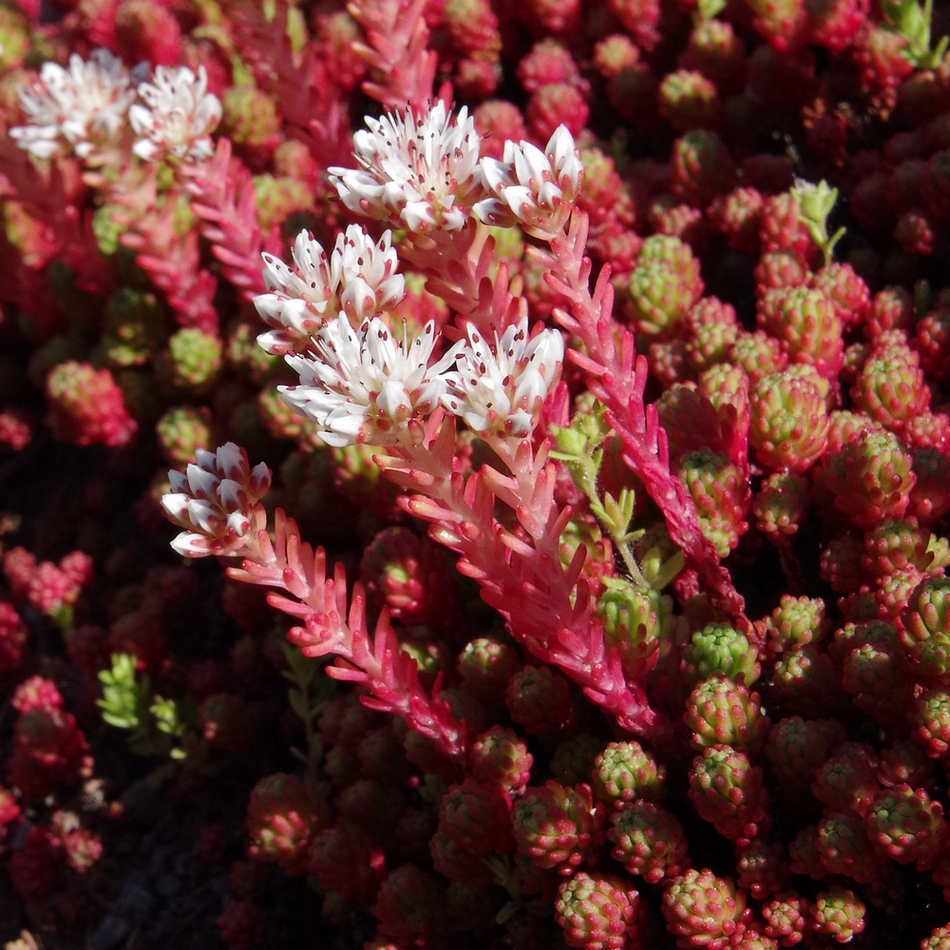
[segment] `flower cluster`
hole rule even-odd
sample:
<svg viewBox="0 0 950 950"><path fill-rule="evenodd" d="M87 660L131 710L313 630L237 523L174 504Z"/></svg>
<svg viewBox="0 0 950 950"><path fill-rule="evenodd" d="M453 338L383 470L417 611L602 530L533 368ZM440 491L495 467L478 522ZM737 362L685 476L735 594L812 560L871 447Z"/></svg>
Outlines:
<svg viewBox="0 0 950 950"><path fill-rule="evenodd" d="M30 121L29 125L12 128L10 134L20 146L40 158L47 158L69 147L82 159L91 156L99 144L108 143L118 135L135 95L132 79L120 60L104 49L95 50L88 63L75 53L71 55L68 70L55 63L46 62L32 87L20 89L21 107Z"/></svg>
<svg viewBox="0 0 950 950"><path fill-rule="evenodd" d="M196 451L196 462L188 465L185 474L170 472L171 492L163 496L162 504L170 519L185 528L172 543L173 548L184 556L202 556L214 553L222 554L239 549L251 529L249 512L268 491L272 475L263 462L250 469L245 451L232 443L228 443L213 453L200 449Z"/></svg>
<svg viewBox="0 0 950 950"><path fill-rule="evenodd" d="M70 57L68 69L47 61L32 86L20 90L21 107L30 124L14 127L9 133L21 148L42 159L69 152L88 162L117 144L120 137L129 126L137 138L131 150L145 161L159 161L171 157L177 160L204 161L214 152L210 134L223 116L220 100L207 91L207 77L203 66L196 75L187 67L167 68L159 65L150 82L143 81L149 64L143 63L130 72L108 49L96 49L87 62L74 52Z"/></svg>
<svg viewBox="0 0 950 950"><path fill-rule="evenodd" d="M345 205L353 211L420 233L442 228L452 231L461 230L473 215L483 222L499 224L522 223L528 232L556 234L564 225L582 188L583 172L573 137L564 125L557 126L543 151L530 142L505 142L502 160L486 157L480 159L480 138L465 107L453 118L439 99L423 116L408 109L404 117L388 114L377 120L367 116L368 129L354 134L356 170L335 166L327 170Z"/></svg>
<svg viewBox="0 0 950 950"><path fill-rule="evenodd" d="M406 228L413 233L433 228L461 229L468 219L474 198L481 194L481 177L479 171L479 139L472 118L464 107L455 117L440 99L429 109L415 112L410 106L404 117L388 114L381 119L367 118L368 129L358 131L353 138L358 170L332 166L328 172L345 205L353 211Z"/></svg>
<svg viewBox="0 0 950 950"><path fill-rule="evenodd" d="M357 225L350 225L337 239L330 254L305 230L297 235L292 251L293 267L265 252L263 277L269 292L255 297L254 302L260 316L274 329L258 337L258 342L267 353L283 355L294 351L305 352L321 326L342 310L355 328L371 317L392 311L402 301L405 291L404 276L396 272L398 264L396 253L391 245L392 233L388 229L376 243Z"/></svg>
<svg viewBox="0 0 950 950"><path fill-rule="evenodd" d="M526 319L507 328L500 338L495 334L494 348L490 347L477 330L469 327L465 343L456 346L448 355L455 359L458 368L445 374L446 393L442 401L451 412L461 417L472 430L483 437L528 437L537 423L545 399L559 378L564 356L563 339L558 331L543 330L529 337Z"/></svg>
<svg viewBox="0 0 950 950"><path fill-rule="evenodd" d="M478 202L473 209L479 219L489 224L508 225L518 221L529 234L556 235L562 230L581 191L583 183L583 170L573 138L565 126L561 125L554 132L543 151L533 144L523 140L517 145L510 140L505 142L502 160L487 158L481 163L482 177L490 196Z"/></svg>
<svg viewBox="0 0 950 950"><path fill-rule="evenodd" d="M295 270L265 254L265 278L273 292L254 298L259 314L279 329L260 335L259 342L268 353L286 353L286 363L301 377L298 385L278 387L288 405L317 424L317 432L326 444L341 447L358 441L378 446L398 443L413 424L421 423L440 403L482 437L527 437L536 427L544 401L560 376L564 355L563 339L556 329L540 329L530 336L525 316L495 337L493 348L471 324L465 337L432 362L440 334L431 319L410 342L405 325L400 341L387 316L403 297L403 278L394 272L396 260L388 230L377 245L354 225L338 241L328 260L320 244L301 231L294 246ZM324 314L333 304L339 313L335 319Z"/></svg>
<svg viewBox="0 0 950 950"><path fill-rule="evenodd" d="M434 409L445 393L446 383L441 373L445 358L431 367L429 363L436 341L435 325L431 320L411 343L404 337L400 342L385 322L378 318L365 321L357 331L353 329L345 313L340 313L336 320L325 324L312 339L313 355L290 355L286 361L300 376L300 385L280 387L284 399L292 408L316 422L320 436L326 444L341 447L358 441L378 445L398 442L409 425L419 421Z"/></svg>
<svg viewBox="0 0 950 950"><path fill-rule="evenodd" d="M209 158L214 151L210 134L217 126L223 113L219 98L207 91L207 78L204 67L200 67L197 76L187 67L172 69L159 66L156 70L151 83L145 82L138 84L138 94L145 104L135 103L129 108L128 119L138 139L133 146L133 152L145 161L158 161L169 158L199 162Z"/></svg>

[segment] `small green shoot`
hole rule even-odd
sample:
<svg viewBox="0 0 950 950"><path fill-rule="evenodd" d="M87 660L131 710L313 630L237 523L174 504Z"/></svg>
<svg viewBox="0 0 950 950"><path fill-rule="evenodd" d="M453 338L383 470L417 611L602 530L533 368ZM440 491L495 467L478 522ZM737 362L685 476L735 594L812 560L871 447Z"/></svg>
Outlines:
<svg viewBox="0 0 950 950"><path fill-rule="evenodd" d="M326 662L304 656L300 649L285 642L283 650L287 668L281 672L283 676L291 685L288 691L288 701L293 711L301 720L304 726L307 744L306 754L294 749L294 755L314 769L322 759L324 749L315 726L316 717L325 701L334 695L334 681L322 674Z"/></svg>
<svg viewBox="0 0 950 950"><path fill-rule="evenodd" d="M921 69L932 69L937 67L942 60L947 49L950 38L945 36L939 40L935 48L931 50L931 29L933 0L924 0L922 8L916 0L882 0L881 7L885 16L892 25L889 29L903 37L908 44L901 52L902 56L915 67Z"/></svg>
<svg viewBox="0 0 950 950"><path fill-rule="evenodd" d="M605 529L623 560L632 583L643 589L655 587L657 580L666 583L680 570L681 566L663 571L653 570L653 582L644 574L631 546L643 536L643 529L630 529L634 513L636 497L632 488L622 488L617 497L608 492L601 495L597 485L598 477L604 456L603 443L610 431L605 419L605 408L597 402L590 411L577 413L570 427L551 427L557 448L550 456L563 462L569 470L576 485L587 496L592 512Z"/></svg>
<svg viewBox="0 0 950 950"><path fill-rule="evenodd" d="M176 759L186 758L186 747L191 735L189 725L194 719L192 704L152 695L150 680L146 673L136 679L136 659L132 654L112 654L112 668L98 673L104 695L97 702L105 722L114 727L128 731L128 746L135 754L145 756L161 755Z"/></svg>
<svg viewBox="0 0 950 950"><path fill-rule="evenodd" d="M135 657L128 654L112 654L112 670L102 670L98 676L103 688L103 696L97 702L106 723L120 729L136 729L140 723L142 708L141 697L148 689L148 676L143 676L142 683L137 683L135 677Z"/></svg>
<svg viewBox="0 0 950 950"><path fill-rule="evenodd" d="M799 178L792 191L800 206L799 220L805 224L812 239L822 251L826 267L831 262L834 247L847 230L843 226L829 237L827 227L827 220L837 201L838 191L823 180L815 185Z"/></svg>
<svg viewBox="0 0 950 950"><path fill-rule="evenodd" d="M695 15L699 22L702 22L713 19L726 7L726 0L698 0L696 7Z"/></svg>

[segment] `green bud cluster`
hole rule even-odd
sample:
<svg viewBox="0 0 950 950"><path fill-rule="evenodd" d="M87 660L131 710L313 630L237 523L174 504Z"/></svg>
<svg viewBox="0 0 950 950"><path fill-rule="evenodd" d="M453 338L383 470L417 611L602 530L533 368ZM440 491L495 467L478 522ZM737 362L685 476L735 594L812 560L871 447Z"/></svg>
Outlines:
<svg viewBox="0 0 950 950"><path fill-rule="evenodd" d="M201 392L212 384L222 365L222 355L223 347L220 338L196 328L183 328L168 339L168 369L172 384L177 388Z"/></svg>
<svg viewBox="0 0 950 950"><path fill-rule="evenodd" d="M760 673L760 667L754 650L745 636L730 625L723 623L712 623L693 634L690 642L683 651L683 670L687 685L691 688L700 681L715 673L720 673L738 683L749 685L756 681Z"/></svg>

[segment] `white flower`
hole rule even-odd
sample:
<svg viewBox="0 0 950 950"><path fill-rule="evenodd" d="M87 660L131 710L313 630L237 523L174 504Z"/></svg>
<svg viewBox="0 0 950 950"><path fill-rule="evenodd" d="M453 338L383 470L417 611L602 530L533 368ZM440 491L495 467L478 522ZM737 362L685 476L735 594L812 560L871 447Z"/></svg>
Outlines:
<svg viewBox="0 0 950 950"><path fill-rule="evenodd" d="M43 159L71 150L83 160L93 155L99 147L117 138L126 123L126 114L135 96L133 79L120 60L106 49L96 49L87 63L77 54L71 54L68 70L53 62L43 63L39 78L30 89L19 89L21 108L29 118L30 124L10 129L10 135L20 147Z"/></svg>
<svg viewBox="0 0 950 950"><path fill-rule="evenodd" d="M483 223L506 225L519 221L529 233L539 236L558 234L572 211L583 180L583 169L572 135L562 124L550 138L543 152L531 143L523 141L518 145L509 140L504 144L503 161L489 158L482 159L480 166L484 183L493 196L477 203L472 210Z"/></svg>
<svg viewBox="0 0 950 950"><path fill-rule="evenodd" d="M412 421L420 419L434 408L446 389L442 371L452 358L451 354L432 367L428 365L438 335L433 321L429 321L415 340L398 342L384 322L376 317L367 321L355 332L344 313L335 320L323 326L314 340L315 356L286 356L286 362L300 375L301 385L278 387L289 406L318 423L321 439L330 446L339 447L361 442L377 445L393 444L399 441L406 426Z"/></svg>
<svg viewBox="0 0 950 950"><path fill-rule="evenodd" d="M321 245L305 229L299 233L293 247L293 269L268 253L262 254L265 264L262 274L269 293L256 296L254 302L259 314L273 329L259 336L257 341L269 353L282 354L309 350L310 340L324 323L326 311L336 314L342 309L357 327L367 318L385 310L391 310L403 299L405 288L404 276L395 273L398 263L396 252L391 246L391 232L386 230L377 244L359 225L351 225L338 236L329 258Z"/></svg>
<svg viewBox="0 0 950 950"><path fill-rule="evenodd" d="M185 528L170 544L181 556L198 557L210 554L228 554L239 550L250 529L249 512L266 493L270 486L271 474L265 463L260 463L251 471L245 450L230 442L213 452L201 449L196 451L196 462L187 466L185 474L175 471L169 471L172 492L163 495L162 504L170 520Z"/></svg>
<svg viewBox="0 0 950 950"><path fill-rule="evenodd" d="M216 127L222 116L221 103L215 95L207 92L207 77L203 65L196 76L188 67L168 68L159 66L155 71L152 83L140 83L137 94L147 105L135 103L129 110L129 119L138 139L133 147L133 152L145 161L159 161L169 155L181 160L201 161L210 157L214 149L210 134Z"/></svg>
<svg viewBox="0 0 950 950"><path fill-rule="evenodd" d="M528 338L527 318L523 317L519 324L509 326L499 339L496 332L494 350L488 345L479 331L469 324L466 341L457 344L452 353L457 362L457 370L445 373L447 390L441 401L454 414L460 416L468 427L483 436L514 437L523 438L532 434L545 398L560 376L564 355L564 342L559 330L545 329Z"/></svg>
<svg viewBox="0 0 950 950"><path fill-rule="evenodd" d="M465 107L461 109L455 122L447 112L443 102L438 100L425 116L417 116L408 108L405 118L386 114L379 120L366 117L368 129L354 134L354 154L360 169L330 167L328 172L344 203L350 209L380 220L387 220L412 232L420 232L439 227L449 230L462 229L469 217L472 204L485 194L478 168L479 137Z"/></svg>

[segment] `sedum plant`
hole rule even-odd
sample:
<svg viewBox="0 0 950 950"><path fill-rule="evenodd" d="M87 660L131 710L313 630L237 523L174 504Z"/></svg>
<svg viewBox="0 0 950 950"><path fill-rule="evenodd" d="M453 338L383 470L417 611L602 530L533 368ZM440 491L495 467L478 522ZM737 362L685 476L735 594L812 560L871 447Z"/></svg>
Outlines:
<svg viewBox="0 0 950 950"><path fill-rule="evenodd" d="M947 582L950 485L947 70L943 12L929 3L799 2L425 3L421 0L36 4L0 5L0 694L0 877L8 878L24 946L107 944L120 924L154 947L220 938L241 950L326 939L346 948L577 947L944 946L950 885L945 789L950 723Z"/></svg>

